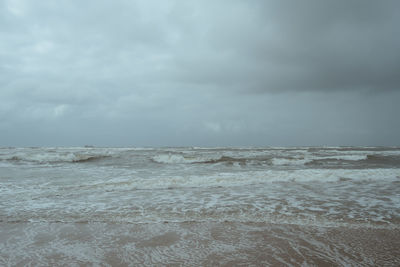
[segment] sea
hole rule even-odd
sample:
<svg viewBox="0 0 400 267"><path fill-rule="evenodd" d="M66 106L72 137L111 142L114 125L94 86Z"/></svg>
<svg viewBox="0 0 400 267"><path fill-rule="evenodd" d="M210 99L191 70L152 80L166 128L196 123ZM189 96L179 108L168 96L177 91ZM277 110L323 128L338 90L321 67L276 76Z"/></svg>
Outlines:
<svg viewBox="0 0 400 267"><path fill-rule="evenodd" d="M62 147L0 148L0 266L400 266L400 147L219 147L215 148L189 147L137 148L89 147Z"/></svg>

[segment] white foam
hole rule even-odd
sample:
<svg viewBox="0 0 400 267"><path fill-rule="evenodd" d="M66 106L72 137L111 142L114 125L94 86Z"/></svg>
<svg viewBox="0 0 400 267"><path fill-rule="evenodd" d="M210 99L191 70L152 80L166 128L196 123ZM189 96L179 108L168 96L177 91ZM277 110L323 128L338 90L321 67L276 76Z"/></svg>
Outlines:
<svg viewBox="0 0 400 267"><path fill-rule="evenodd" d="M399 179L400 175L400 169L374 169L356 170L358 171L343 169L308 169L306 170L294 170L290 171L276 170L259 171L231 172L203 175L175 175L155 176L146 178L134 177L127 177L113 181L109 180L106 182L87 186L106 187L114 188L120 186L126 189L158 189L181 188L195 188L218 187L231 187L258 184L284 182L306 182L327 183L338 182L346 180L359 181L376 181L380 180L391 181L395 181Z"/></svg>
<svg viewBox="0 0 400 267"><path fill-rule="evenodd" d="M276 166L299 166L304 165L313 161L314 160L339 160L354 161L365 160L367 159L367 155L343 155L321 156L314 156L306 155L305 158L281 158L277 157L272 159L272 164Z"/></svg>
<svg viewBox="0 0 400 267"><path fill-rule="evenodd" d="M297 223L307 219L320 223L321 218L329 223L338 223L344 218L350 223L392 223L398 218L400 204L395 187L400 181L400 169L395 165L391 168L363 169L369 167L365 163L362 170L356 167L361 164L346 162L346 169L327 168L317 169L311 165L301 166L309 161L317 159L340 159L361 160L373 153L362 151L322 151L314 152L294 150L233 150L198 150L187 148L167 148L138 151L134 149L106 148L32 148L28 149L1 149L0 157L0 220L7 221L99 221L126 222L173 221L260 221ZM103 156L112 156L109 160L78 164L68 163ZM37 162L57 162L57 164L37 164ZM205 162L208 164L190 164Z"/></svg>
<svg viewBox="0 0 400 267"><path fill-rule="evenodd" d="M293 159L285 158L273 158L272 160L272 164L276 166L296 166L303 165L311 161L311 159L299 159L291 158Z"/></svg>
<svg viewBox="0 0 400 267"><path fill-rule="evenodd" d="M184 154L180 154L170 153L168 154L160 154L156 155L152 158L155 162L159 163L170 164L174 164L195 163L199 163L206 162L219 159L220 157L216 154L213 155L209 154L196 155Z"/></svg>
<svg viewBox="0 0 400 267"><path fill-rule="evenodd" d="M344 151L338 150L330 150L327 152L336 154L340 156L342 155L344 156L351 155L358 156L369 155L388 156L400 156L400 150L385 150L381 151L373 150L359 150L361 151L353 150Z"/></svg>
<svg viewBox="0 0 400 267"><path fill-rule="evenodd" d="M322 160L320 159L327 160L331 159L338 160L357 161L361 160L365 160L367 159L367 155L366 154L362 155L357 155L351 154L353 155L339 155L325 156L321 156L311 157L316 160Z"/></svg>
<svg viewBox="0 0 400 267"><path fill-rule="evenodd" d="M153 157L153 159L155 162L162 163L183 163L190 163L190 161L184 158L184 156L176 154L161 154Z"/></svg>

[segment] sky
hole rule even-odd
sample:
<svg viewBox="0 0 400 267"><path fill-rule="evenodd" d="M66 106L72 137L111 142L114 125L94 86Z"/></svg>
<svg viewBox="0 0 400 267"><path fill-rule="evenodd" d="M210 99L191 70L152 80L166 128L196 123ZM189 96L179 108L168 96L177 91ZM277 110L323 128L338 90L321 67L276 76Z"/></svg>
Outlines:
<svg viewBox="0 0 400 267"><path fill-rule="evenodd" d="M249 1L229 0L158 0L87 0L0 0L0 146L216 146L315 146L319 145L400 146L400 0L339 0L331 1L309 0L253 0Z"/></svg>

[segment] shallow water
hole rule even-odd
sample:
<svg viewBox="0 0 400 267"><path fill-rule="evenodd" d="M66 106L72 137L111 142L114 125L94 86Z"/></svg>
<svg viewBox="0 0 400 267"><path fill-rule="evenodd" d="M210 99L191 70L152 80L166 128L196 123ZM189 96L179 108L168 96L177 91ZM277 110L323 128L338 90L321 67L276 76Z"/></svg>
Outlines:
<svg viewBox="0 0 400 267"><path fill-rule="evenodd" d="M196 241L202 234L207 236L211 228L220 228L222 235L240 236L244 243L225 237L218 248L213 247L216 238L209 236L203 247L197 262L214 264L219 261L228 263L224 257L238 251L249 257L256 254L261 263L263 253L269 253L264 262L269 264L290 263L292 256L294 265L304 263L317 265L317 261L352 265L358 261L373 265L373 260L383 259L380 253L374 256L365 254L373 248L360 241L360 232L388 246L388 250L399 249L399 245L391 239L391 233L398 236L400 225L400 148L362 147L237 148L83 148L0 148L0 235L9 237L0 242L0 263L15 265L23 254L21 250L10 248L29 246L24 250L28 258L26 263L48 259L55 245L59 244L61 258L80 259L79 249L74 252L62 251L61 247L73 241L73 232L88 231L87 240L75 241L91 251L98 247L100 255L94 254L89 261L106 260L107 245L106 232L115 248L112 254L124 253L125 257L132 257L157 240L150 241L159 234L166 234L167 243L164 247L186 264L190 263L177 254L176 246L190 250L195 248L182 239ZM135 248L129 251L117 241L126 237L122 229L140 229L144 227L146 235L129 244ZM348 233L355 241L354 246L340 247L339 241L328 237L326 232ZM384 259L396 264L399 257L388 252ZM256 238L247 231L251 226L265 239ZM63 239L60 235L67 229L75 229ZM300 251L302 241L310 243L304 251ZM356 247L360 247L359 258L352 252ZM145 257L138 258L136 262L147 263ZM50 237L41 239L48 228ZM36 238L43 240L36 250ZM18 237L9 236L13 228ZM149 246L157 254L156 246ZM300 240L306 234L308 241ZM272 246L268 238L276 241ZM230 252L225 252L225 247L230 247ZM278 256L280 251L287 256Z"/></svg>
<svg viewBox="0 0 400 267"><path fill-rule="evenodd" d="M223 222L214 223L210 222L187 222L185 223L156 223L140 224L118 223L2 223L0 230L0 266L84 266L88 265L101 266L300 266L399 266L400 230L366 228L328 227L282 224Z"/></svg>

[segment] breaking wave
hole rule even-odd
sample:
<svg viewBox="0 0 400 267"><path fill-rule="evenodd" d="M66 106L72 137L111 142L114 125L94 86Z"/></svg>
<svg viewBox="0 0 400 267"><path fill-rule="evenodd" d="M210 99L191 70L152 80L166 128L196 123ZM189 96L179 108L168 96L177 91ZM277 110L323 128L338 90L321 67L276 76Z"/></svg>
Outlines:
<svg viewBox="0 0 400 267"><path fill-rule="evenodd" d="M348 154L350 155L307 155L291 156L269 155L260 156L244 155L238 155L236 158L229 155L207 154L196 154L170 153L168 154L159 154L152 157L152 161L156 163L167 164L215 164L238 165L258 165L281 166L308 166L317 165L315 166L323 165L327 163L334 163L338 164L342 163L351 162L355 163L359 162L372 163L370 162L381 163L389 162L392 163L400 163L400 157L390 156L368 155Z"/></svg>
<svg viewBox="0 0 400 267"><path fill-rule="evenodd" d="M170 164L174 164L195 163L206 163L215 161L221 158L217 156L216 155L208 157L205 155L198 156L196 155L189 155L173 153L168 153L170 154L159 154L152 157L152 160L157 163Z"/></svg>
<svg viewBox="0 0 400 267"><path fill-rule="evenodd" d="M0 149L0 162L7 164L21 164L26 163L30 164L83 163L101 161L107 158L112 158L112 164L117 166L138 167L151 167L153 163L168 165L185 165L190 168L197 164L205 164L217 167L221 166L228 167L256 168L263 167L281 169L288 167L292 169L311 168L372 168L400 167L400 150L390 150L386 151L376 150L338 150L338 148L326 149L318 148L306 150L294 149L218 149L171 148L159 149L151 148L147 149L141 148L33 148L17 149ZM137 165L139 161L141 166Z"/></svg>
<svg viewBox="0 0 400 267"><path fill-rule="evenodd" d="M92 154L70 153L61 154L57 153L38 153L36 154L24 154L14 155L1 159L4 160L14 162L27 162L38 163L42 164L49 163L79 163L95 161L110 157L109 155L101 155L103 154L96 155Z"/></svg>

